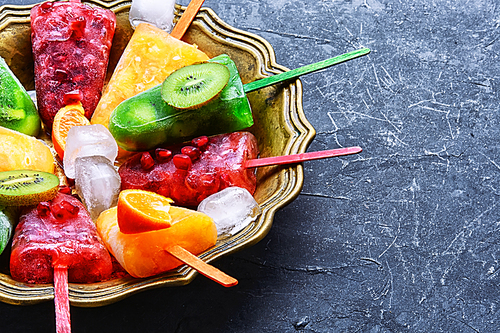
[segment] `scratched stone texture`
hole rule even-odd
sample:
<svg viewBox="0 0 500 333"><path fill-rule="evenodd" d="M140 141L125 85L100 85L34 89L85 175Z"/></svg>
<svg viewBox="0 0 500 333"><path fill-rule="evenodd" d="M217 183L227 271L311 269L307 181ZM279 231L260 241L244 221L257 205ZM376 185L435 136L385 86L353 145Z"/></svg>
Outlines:
<svg viewBox="0 0 500 333"><path fill-rule="evenodd" d="M212 8L228 24L263 37L274 47L278 63L291 69L362 47L370 47L370 55L302 78L304 112L318 133L309 151L360 145L364 150L360 155L305 163L304 189L295 201L277 213L270 233L258 245L215 262L216 266L239 279L239 286L226 289L200 277L185 287L159 289L142 293L103 308L72 308L73 332L463 332L500 332L500 215L499 210L500 190L499 43L500 5L496 0L457 1L293 0L206 0L205 5ZM0 304L0 312L4 317L2 332L54 331L53 305L49 302L34 306L22 307Z"/></svg>

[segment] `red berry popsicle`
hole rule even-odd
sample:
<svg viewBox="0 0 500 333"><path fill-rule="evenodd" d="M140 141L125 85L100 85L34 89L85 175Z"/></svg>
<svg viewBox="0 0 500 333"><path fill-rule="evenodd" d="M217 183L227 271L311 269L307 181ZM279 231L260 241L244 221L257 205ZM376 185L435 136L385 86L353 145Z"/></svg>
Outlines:
<svg viewBox="0 0 500 333"><path fill-rule="evenodd" d="M107 279L111 276L112 270L111 257L97 234L96 228L84 206L77 199L70 195L60 193L52 201L39 203L37 207L31 208L22 214L13 239L10 268L13 279L28 283L53 283L53 267L58 266L66 266L68 270L68 281L79 283L91 283Z"/></svg>
<svg viewBox="0 0 500 333"><path fill-rule="evenodd" d="M110 278L113 270L111 258L109 254L98 235L96 228L85 208L77 199L70 195L59 193L53 200L46 202L40 202L37 207L32 207L26 210L22 214L14 235L10 260L10 271L13 279L27 283L54 283L54 298L56 313L56 333L71 332L70 322L68 288L68 281L79 283L92 283Z"/></svg>
<svg viewBox="0 0 500 333"><path fill-rule="evenodd" d="M90 118L100 98L106 74L111 46L116 24L115 14L109 10L80 3L80 0L70 0L69 2L63 1L48 1L35 6L31 9L31 28L32 48L34 60L35 84L39 114L47 127L52 127L53 119L58 110L70 103L81 100L87 118Z"/></svg>
<svg viewBox="0 0 500 333"><path fill-rule="evenodd" d="M152 152L139 153L131 157L120 167L119 172L122 183L122 190L129 189L140 189L155 192L174 200L175 205L182 206L195 207L208 196L228 187L235 186L244 188L253 194L256 188L256 177L253 168L245 168L245 161L258 157L258 148L256 138L250 132L233 132L233 133L214 136L209 138L201 137L194 139L190 145L179 148L166 149L158 148Z"/></svg>

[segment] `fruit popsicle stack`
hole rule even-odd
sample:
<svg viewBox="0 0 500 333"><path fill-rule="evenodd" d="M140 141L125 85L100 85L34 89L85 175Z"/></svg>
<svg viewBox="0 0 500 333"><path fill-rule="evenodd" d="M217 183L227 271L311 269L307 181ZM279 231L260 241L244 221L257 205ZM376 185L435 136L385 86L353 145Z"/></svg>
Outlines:
<svg viewBox="0 0 500 333"><path fill-rule="evenodd" d="M112 271L112 263L110 255L100 240L94 224L82 204L72 196L59 193L52 201L38 203L38 206L30 208L22 213L13 240L10 264L11 275L15 280L30 283L53 283L55 266L68 267L68 281L78 283L92 283L110 278Z"/></svg>
<svg viewBox="0 0 500 333"><path fill-rule="evenodd" d="M245 168L245 161L258 157L258 148L256 138L250 132L233 132L233 133L214 136L209 138L201 137L192 140L192 145L168 149L158 148L154 151L135 154L126 161L119 169L123 189L140 189L155 192L172 199L176 205L182 206L195 207L205 198L225 188L233 186L244 188L253 194L256 188L256 177L253 168Z"/></svg>
<svg viewBox="0 0 500 333"><path fill-rule="evenodd" d="M110 10L83 4L78 0L69 1L45 2L33 7L31 11L31 26L32 48L34 60L35 84L39 112L43 122L48 128L52 127L53 119L58 110L66 105L76 101L81 101L85 110L85 116L90 119L97 105L100 98L106 74L111 46L116 24L115 14Z"/></svg>
<svg viewBox="0 0 500 333"><path fill-rule="evenodd" d="M207 61L209 57L192 45L186 43L172 37L166 32L148 23L141 23L137 27L122 55L91 119L91 124L101 124L108 127L109 117L111 113L122 101L159 84L171 73L177 69L198 62Z"/></svg>
<svg viewBox="0 0 500 333"><path fill-rule="evenodd" d="M162 85L159 85L128 99L120 104L111 115L109 123L110 131L120 147L126 150L133 151L148 150L165 143L172 144L192 139L197 136L227 133L244 129L253 125L253 120L251 108L243 88L242 82L235 64L227 55L221 55L209 60L209 63L221 64L226 67L229 72L227 83L217 96L203 105L188 109L177 108L170 105L163 100L162 93ZM209 78L207 73L199 73L198 80L196 75L187 73L187 77L193 79L194 88L190 90L208 90ZM179 100L190 99L183 88ZM205 76L205 80L203 80L201 75ZM183 68L187 69L193 66Z"/></svg>

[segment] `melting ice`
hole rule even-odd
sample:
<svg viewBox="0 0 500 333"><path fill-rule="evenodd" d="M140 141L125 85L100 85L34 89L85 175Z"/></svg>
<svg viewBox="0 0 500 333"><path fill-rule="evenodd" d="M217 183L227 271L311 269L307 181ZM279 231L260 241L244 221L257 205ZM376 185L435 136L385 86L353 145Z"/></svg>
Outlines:
<svg viewBox="0 0 500 333"><path fill-rule="evenodd" d="M217 227L218 235L227 234L233 235L244 228L261 213L260 207L248 190L237 187L229 187L204 199L198 206L198 211L205 213L213 219Z"/></svg>
<svg viewBox="0 0 500 333"><path fill-rule="evenodd" d="M134 28L141 23L150 23L158 28L167 31L169 34L172 30L173 26L175 0L133 0L132 3L129 14L129 19L131 24Z"/></svg>
<svg viewBox="0 0 500 333"><path fill-rule="evenodd" d="M115 140L109 131L105 126L98 124L95 125L77 126L70 128L66 141L63 163L65 173L68 178L75 179L75 161L77 157L94 156L104 156L113 164L118 154L118 147Z"/></svg>
<svg viewBox="0 0 500 333"><path fill-rule="evenodd" d="M75 162L75 169L76 173L75 182L75 187L77 192L90 214L92 220L96 221L101 212L116 205L117 203L121 183L119 175L108 158L101 156L87 156L77 158Z"/></svg>

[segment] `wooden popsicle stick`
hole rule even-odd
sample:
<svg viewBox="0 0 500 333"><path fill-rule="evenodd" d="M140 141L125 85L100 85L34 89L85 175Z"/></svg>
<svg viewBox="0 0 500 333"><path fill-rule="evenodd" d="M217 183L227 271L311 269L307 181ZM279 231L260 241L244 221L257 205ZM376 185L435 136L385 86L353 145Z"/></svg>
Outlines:
<svg viewBox="0 0 500 333"><path fill-rule="evenodd" d="M191 0L188 6L179 20L176 24L172 31L170 35L175 38L180 40L183 36L194 19L205 0Z"/></svg>
<svg viewBox="0 0 500 333"><path fill-rule="evenodd" d="M326 158L342 156L360 153L363 148L356 146L354 147L343 148L337 149L320 151L297 154L280 156L263 158L253 159L247 160L245 164L245 168L250 168L266 166L273 165L282 165L287 164L298 163L306 161Z"/></svg>
<svg viewBox="0 0 500 333"><path fill-rule="evenodd" d="M164 249L179 260L196 270L201 274L226 287L235 286L238 282L237 280L221 271L213 266L206 263L191 253L180 246L174 245Z"/></svg>
<svg viewBox="0 0 500 333"><path fill-rule="evenodd" d="M55 305L56 327L56 333L71 333L70 308L68 292L68 271L67 266L57 265L54 268L54 301Z"/></svg>
<svg viewBox="0 0 500 333"><path fill-rule="evenodd" d="M244 91L248 93L277 83L296 78L302 75L314 72L335 65L366 55L370 53L370 49L366 48L364 48L353 51L328 59L315 63L301 67L282 73L262 79L251 82L244 85Z"/></svg>

